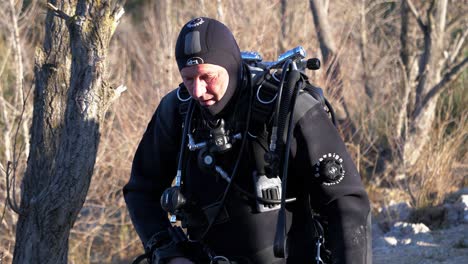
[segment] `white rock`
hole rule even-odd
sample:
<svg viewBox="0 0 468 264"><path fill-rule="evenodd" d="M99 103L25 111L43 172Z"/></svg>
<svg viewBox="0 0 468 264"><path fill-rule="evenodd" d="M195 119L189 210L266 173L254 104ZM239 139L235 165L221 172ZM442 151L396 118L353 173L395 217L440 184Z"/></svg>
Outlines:
<svg viewBox="0 0 468 264"><path fill-rule="evenodd" d="M408 235L424 233L428 233L431 231L430 230L427 226L422 223L414 224L403 222L398 222L396 223L395 223L391 231L392 232L400 233L402 235Z"/></svg>
<svg viewBox="0 0 468 264"><path fill-rule="evenodd" d="M463 212L463 223L468 223L468 194L465 194L461 195L458 201L462 208Z"/></svg>
<svg viewBox="0 0 468 264"><path fill-rule="evenodd" d="M400 243L404 245L410 245L412 243L412 239L410 238L404 238L406 239L402 239Z"/></svg>
<svg viewBox="0 0 468 264"><path fill-rule="evenodd" d="M459 201L462 205L463 203L464 209L464 210L468 210L468 194L463 194L465 195L461 195L459 199Z"/></svg>
<svg viewBox="0 0 468 264"><path fill-rule="evenodd" d="M385 238L384 236L385 243L386 241L389 245L393 246L395 246L398 244L398 240L395 237L387 236Z"/></svg>

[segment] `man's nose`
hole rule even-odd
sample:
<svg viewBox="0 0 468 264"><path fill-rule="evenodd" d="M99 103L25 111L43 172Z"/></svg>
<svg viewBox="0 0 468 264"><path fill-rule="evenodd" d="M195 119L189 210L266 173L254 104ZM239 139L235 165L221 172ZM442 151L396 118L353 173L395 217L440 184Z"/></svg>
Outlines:
<svg viewBox="0 0 468 264"><path fill-rule="evenodd" d="M206 92L206 84L203 80L197 79L196 78L193 84L192 96L195 98L199 98L203 97L203 96Z"/></svg>

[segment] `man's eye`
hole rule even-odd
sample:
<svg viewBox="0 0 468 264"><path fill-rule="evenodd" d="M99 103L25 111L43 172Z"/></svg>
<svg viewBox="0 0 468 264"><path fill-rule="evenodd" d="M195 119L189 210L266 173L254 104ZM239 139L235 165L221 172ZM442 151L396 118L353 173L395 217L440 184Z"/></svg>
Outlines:
<svg viewBox="0 0 468 264"><path fill-rule="evenodd" d="M205 75L203 79L206 81L213 81L211 80L215 79L216 76L214 75Z"/></svg>

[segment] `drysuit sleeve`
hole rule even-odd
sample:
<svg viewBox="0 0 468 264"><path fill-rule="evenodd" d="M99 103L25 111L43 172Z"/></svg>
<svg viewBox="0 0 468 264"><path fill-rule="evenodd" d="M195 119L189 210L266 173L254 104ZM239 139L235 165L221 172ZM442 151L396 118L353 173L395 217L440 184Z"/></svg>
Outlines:
<svg viewBox="0 0 468 264"><path fill-rule="evenodd" d="M338 132L320 103L307 94L297 98L295 113L296 125L294 130L295 140L292 149L293 163L299 173L304 177L309 194L312 208L320 213L328 222L328 247L331 251L332 263L354 263L358 264L371 263L370 208L370 203L359 174Z"/></svg>
<svg viewBox="0 0 468 264"><path fill-rule="evenodd" d="M161 208L160 199L162 192L169 187L176 174L177 166L177 155L181 133L180 115L178 114L177 99L174 93L170 93L162 99L151 120L139 144L133 160L130 179L123 189L124 197L133 225L144 245L154 234L166 230L170 226L167 213Z"/></svg>

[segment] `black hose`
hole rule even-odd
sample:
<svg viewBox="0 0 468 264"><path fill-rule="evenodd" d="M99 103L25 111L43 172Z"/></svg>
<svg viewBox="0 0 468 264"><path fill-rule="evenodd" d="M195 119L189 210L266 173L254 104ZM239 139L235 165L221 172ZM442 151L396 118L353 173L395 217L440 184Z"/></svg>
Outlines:
<svg viewBox="0 0 468 264"><path fill-rule="evenodd" d="M289 66L290 66L292 62L289 58L284 64L282 68L282 72L279 89L278 89L275 109L274 120L273 124L271 141L272 144L276 144L282 140L282 131L278 136L278 132L277 129L281 126L279 126L282 121L283 123L286 121L282 120L281 122L280 118L282 116L281 112L285 112L282 109L281 105L285 105L283 104L282 103L283 89L287 74ZM288 100L287 104L289 105L289 98L289 96L287 100ZM275 147L274 149L270 149L270 151L275 151Z"/></svg>
<svg viewBox="0 0 468 264"><path fill-rule="evenodd" d="M326 98L324 98L325 104L329 111L328 111L330 114L332 122L335 126L337 125L336 120L335 114L334 110L332 106Z"/></svg>
<svg viewBox="0 0 468 264"><path fill-rule="evenodd" d="M286 126L286 121L291 109L291 103L294 91L294 88L297 82L299 81L300 77L300 72L296 70L291 70L288 76L286 91L284 91L285 95L285 96L282 103L281 101L281 108L280 106L278 129L279 127L278 134L278 142L283 142L283 139L284 129Z"/></svg>
<svg viewBox="0 0 468 264"><path fill-rule="evenodd" d="M281 206L279 211L274 243L274 254L276 257L285 258L286 242L286 214L285 210L287 186L288 170L290 149L293 129L294 121L293 115L294 113L294 108L296 101L298 95L302 87L303 83L298 81L299 79L296 82L295 88L292 93L294 97L292 99L290 116L288 128L288 132L284 151L284 155L282 177L282 189ZM296 72L298 74L298 78L300 78L300 73L297 71L292 71L292 73Z"/></svg>
<svg viewBox="0 0 468 264"><path fill-rule="evenodd" d="M181 144L179 154L179 159L178 161L177 170L181 172L182 170L183 163L183 159L186 147L186 139L189 129L190 125L191 127L191 122L194 110L194 101L195 100L191 99L188 108L187 113L185 117L183 131Z"/></svg>

